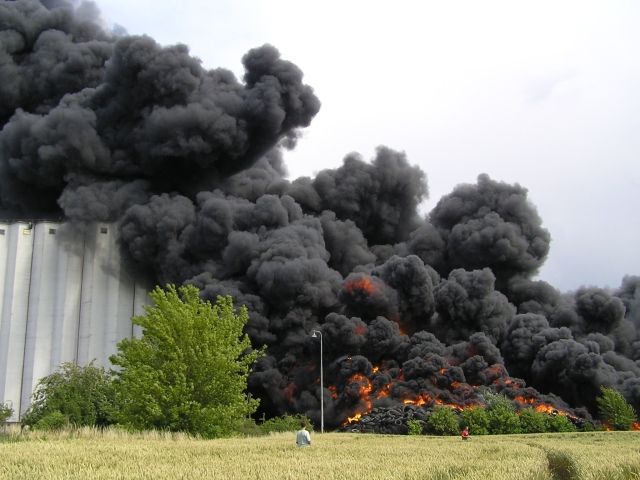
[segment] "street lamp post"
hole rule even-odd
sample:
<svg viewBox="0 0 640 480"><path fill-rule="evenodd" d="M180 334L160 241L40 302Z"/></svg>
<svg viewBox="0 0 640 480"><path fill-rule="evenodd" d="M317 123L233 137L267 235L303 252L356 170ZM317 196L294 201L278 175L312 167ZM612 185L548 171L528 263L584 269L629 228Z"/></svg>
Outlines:
<svg viewBox="0 0 640 480"><path fill-rule="evenodd" d="M324 394L323 371L323 345L322 332L318 330L313 330L311 333L311 337L316 338L320 337L320 382L321 390L320 388L321 398L321 433L324 433Z"/></svg>

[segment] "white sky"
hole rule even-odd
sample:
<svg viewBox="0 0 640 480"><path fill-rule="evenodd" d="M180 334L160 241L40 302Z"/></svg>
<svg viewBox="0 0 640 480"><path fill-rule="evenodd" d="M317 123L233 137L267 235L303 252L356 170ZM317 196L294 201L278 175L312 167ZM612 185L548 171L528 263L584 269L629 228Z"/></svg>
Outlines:
<svg viewBox="0 0 640 480"><path fill-rule="evenodd" d="M119 24L131 34L148 34L164 45L184 42L207 68L224 67L242 75L241 57L250 49L268 42L277 47L284 58L298 65L322 102L322 107L295 150L285 155L291 178L339 166L347 153L357 151L370 160L378 144L405 151L411 164L418 164L428 175L430 197L422 207L427 212L459 183L474 183L478 174L486 172L494 179L524 185L552 236L551 253L539 276L564 291L584 285L618 287L624 274L640 275L640 220L637 213L640 202L640 1L587 1L488 1L326 0L315 2L287 0L184 0L176 3L145 0L96 0L108 25Z"/></svg>

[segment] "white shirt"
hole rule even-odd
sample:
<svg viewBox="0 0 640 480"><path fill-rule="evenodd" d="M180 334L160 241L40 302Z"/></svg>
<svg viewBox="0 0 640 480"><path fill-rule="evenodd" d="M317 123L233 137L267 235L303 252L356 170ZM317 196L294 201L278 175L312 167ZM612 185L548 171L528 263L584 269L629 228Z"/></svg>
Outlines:
<svg viewBox="0 0 640 480"><path fill-rule="evenodd" d="M296 437L296 443L298 447L303 447L310 446L311 444L311 440L309 432L305 429L302 429L297 432Z"/></svg>

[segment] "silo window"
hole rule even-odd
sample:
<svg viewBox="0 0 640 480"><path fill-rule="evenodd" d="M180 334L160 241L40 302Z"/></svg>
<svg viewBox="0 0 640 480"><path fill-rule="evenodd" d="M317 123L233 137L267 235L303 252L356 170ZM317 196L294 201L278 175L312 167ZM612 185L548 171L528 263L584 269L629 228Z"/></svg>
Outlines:
<svg viewBox="0 0 640 480"><path fill-rule="evenodd" d="M56 229L54 228L50 228L49 230L49 234L53 234L52 235L56 233Z"/></svg>
<svg viewBox="0 0 640 480"><path fill-rule="evenodd" d="M0 229L0 235L5 235L5 229Z"/></svg>
<svg viewBox="0 0 640 480"><path fill-rule="evenodd" d="M103 234L107 234L108 232L108 231L107 227L101 227L100 229L100 233Z"/></svg>

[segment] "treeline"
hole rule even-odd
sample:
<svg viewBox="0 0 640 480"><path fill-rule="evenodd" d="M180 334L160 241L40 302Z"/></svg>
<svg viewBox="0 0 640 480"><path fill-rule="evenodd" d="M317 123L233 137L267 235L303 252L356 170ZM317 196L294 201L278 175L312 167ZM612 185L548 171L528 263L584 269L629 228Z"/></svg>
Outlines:
<svg viewBox="0 0 640 480"><path fill-rule="evenodd" d="M436 406L424 420L408 420L407 425L408 434L457 435L463 428L468 427L471 434L477 435L584 431L605 430L630 430L633 426L637 415L632 407L616 389L602 387L601 394L597 399L599 410L600 420L594 422L570 416L558 411L550 413L537 411L533 408L517 409L513 401L501 394L485 394L486 405L465 409L460 412L447 406Z"/></svg>
<svg viewBox="0 0 640 480"><path fill-rule="evenodd" d="M150 293L153 304L146 307L145 315L133 318L133 323L142 327L142 338L125 339L118 344L117 353L110 358L115 369L108 371L92 364L82 367L66 362L54 373L42 379L34 391L31 406L22 418L22 425L37 429L52 429L87 426L102 427L118 425L131 430L162 430L187 433L209 438L238 434L257 435L274 431L296 430L302 421L311 424L305 416L287 416L269 419L258 425L252 418L260 401L247 395L247 381L251 366L263 352L252 348L248 336L242 332L249 318L246 307L235 309L231 297L218 297L215 304L202 300L195 286L174 287L170 285L163 289L158 287ZM530 409L519 411L510 398L487 391L484 395L486 406L466 409L461 412L439 405L421 419L408 420L406 427L409 434L427 433L441 435L456 434L467 425L472 435L522 433L561 432L601 429L629 430L636 420L636 413L623 396L614 389L602 388L598 403L601 422L576 421L561 413L551 415ZM0 421L4 421L13 414L9 407L0 405Z"/></svg>

